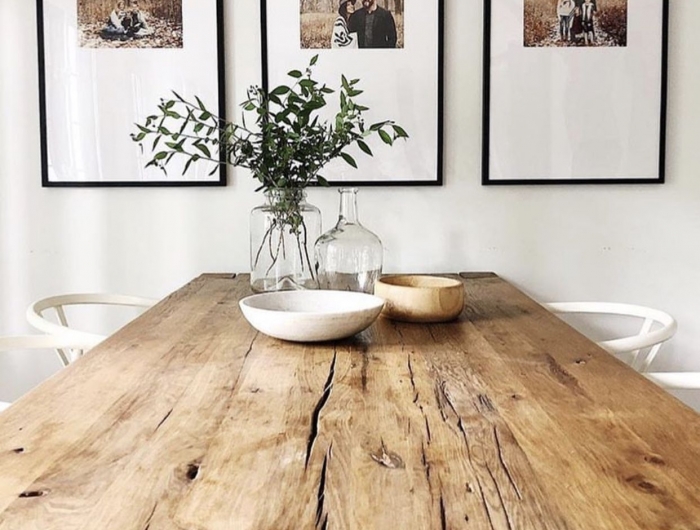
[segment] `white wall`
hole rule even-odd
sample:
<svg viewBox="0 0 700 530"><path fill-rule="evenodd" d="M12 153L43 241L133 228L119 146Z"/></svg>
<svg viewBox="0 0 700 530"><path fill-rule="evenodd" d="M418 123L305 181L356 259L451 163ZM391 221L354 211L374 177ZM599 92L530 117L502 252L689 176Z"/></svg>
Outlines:
<svg viewBox="0 0 700 530"><path fill-rule="evenodd" d="M493 270L539 300L614 300L649 305L670 311L679 321L679 334L665 350L661 369L700 369L700 278L700 247L695 240L700 231L700 148L699 70L695 59L700 42L696 21L700 19L700 1L671 0L667 156L667 185L655 186L484 187L480 186L482 9L480 0L446 0L445 77L445 185L440 188L362 189L360 196L361 221L379 234L385 243L387 271L430 271ZM34 1L28 0L0 1L0 283L0 333L25 332L24 309L35 298L68 291L112 291L162 297L204 271L246 271L248 266L248 211L260 201L251 178L243 171L233 171L226 189L41 189L40 150ZM260 82L258 1L254 0L226 0L228 113L232 117L249 84ZM12 398L59 366L49 353L0 359L1 381L13 377L18 384L0 398ZM336 191L312 189L309 199L322 209L326 229L336 220Z"/></svg>

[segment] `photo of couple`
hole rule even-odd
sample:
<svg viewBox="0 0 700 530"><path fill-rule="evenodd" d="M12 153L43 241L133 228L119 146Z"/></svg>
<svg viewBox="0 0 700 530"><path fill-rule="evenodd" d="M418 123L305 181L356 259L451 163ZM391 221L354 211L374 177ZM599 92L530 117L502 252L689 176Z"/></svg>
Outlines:
<svg viewBox="0 0 700 530"><path fill-rule="evenodd" d="M394 48L403 48L403 0L300 0L301 22L301 48L331 49Z"/></svg>
<svg viewBox="0 0 700 530"><path fill-rule="evenodd" d="M78 0L78 20L80 31L80 46L88 48L121 47L156 48L182 48L182 0Z"/></svg>
<svg viewBox="0 0 700 530"><path fill-rule="evenodd" d="M601 47L618 47L627 45L627 0L525 0L524 15L524 46L531 47L594 46Z"/></svg>

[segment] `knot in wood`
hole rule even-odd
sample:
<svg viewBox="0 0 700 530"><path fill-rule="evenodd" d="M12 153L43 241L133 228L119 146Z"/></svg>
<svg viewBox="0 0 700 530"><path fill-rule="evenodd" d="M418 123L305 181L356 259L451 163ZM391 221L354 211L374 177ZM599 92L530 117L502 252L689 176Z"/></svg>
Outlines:
<svg viewBox="0 0 700 530"><path fill-rule="evenodd" d="M383 466L392 469L405 468L405 465L401 457L396 453L389 451L386 447L382 441L382 443L379 451L370 454L370 455L374 461Z"/></svg>

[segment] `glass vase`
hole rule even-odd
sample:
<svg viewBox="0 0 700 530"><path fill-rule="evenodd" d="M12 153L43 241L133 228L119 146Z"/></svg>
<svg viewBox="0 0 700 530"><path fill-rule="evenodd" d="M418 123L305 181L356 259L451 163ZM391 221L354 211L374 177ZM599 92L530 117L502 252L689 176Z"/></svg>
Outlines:
<svg viewBox="0 0 700 530"><path fill-rule="evenodd" d="M250 216L250 237L251 287L254 292L262 292L301 289L314 289L318 287L316 275L311 259L313 255L313 245L321 232L321 217L320 210L306 202L306 192L301 189L276 189L265 191L266 203L253 209Z"/></svg>
<svg viewBox="0 0 700 530"><path fill-rule="evenodd" d="M374 284L381 274L383 259L383 248L380 239L373 233L359 223L357 211L357 188L340 188L339 192L340 196L340 208L338 221L334 228L322 235L315 244L315 255L319 286L322 289L357 291L372 294L374 290Z"/></svg>

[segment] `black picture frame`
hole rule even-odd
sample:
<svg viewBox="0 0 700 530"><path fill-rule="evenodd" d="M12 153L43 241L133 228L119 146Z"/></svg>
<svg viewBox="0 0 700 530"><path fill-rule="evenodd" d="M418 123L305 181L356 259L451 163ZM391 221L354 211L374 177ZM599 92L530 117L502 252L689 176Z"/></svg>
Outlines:
<svg viewBox="0 0 700 530"><path fill-rule="evenodd" d="M198 27L197 33L188 33L188 19L184 21L180 45L171 56L162 48L146 48L141 50L89 49L82 43L77 13L78 0L36 0L37 19L42 186L47 188L118 187L174 187L227 186L227 172L225 163L220 164L218 169L201 167L193 178L193 170L184 174L169 167L167 174L156 168L144 169L150 153L141 153L138 145L131 140L130 135L135 129L134 123L143 122L146 116L154 113L161 97L168 97L172 90L178 89L183 96L197 94L202 87L211 97L206 101L215 101L219 117L225 117L224 0L213 0L209 9L189 8L188 12L209 18L190 25ZM130 125L115 126L103 117L102 111L111 111L103 106L86 118L73 108L60 108L57 113L64 115L57 126L52 120L56 109L52 102L51 84L47 71L52 52L56 51L55 33L75 34L72 43L67 37L61 42L76 58L89 53L92 61L119 61L119 53L151 53L153 62L171 66L173 83L163 85L161 92L151 98L133 98L140 113L131 108L125 109ZM82 179L57 177L59 171L52 167L52 149L58 133L52 127L65 130L65 115L70 115L76 126L71 128L68 136L73 144L92 141L90 135L81 133L81 119L91 124L108 121L95 129L99 134L115 139L118 144L107 155L129 161L140 175L133 178ZM198 57L215 53L214 59L205 64L209 74L192 84L193 93L183 88L181 70L193 64L193 56ZM105 85L103 81L85 75L83 71L72 72L79 81L92 81L98 93ZM74 175L69 165L62 165L61 174ZM107 164L97 164L92 161L91 166L101 173ZM85 147L84 152L91 153L87 157L99 158L93 149ZM73 97L82 98L84 94L76 90ZM199 46L204 47L203 52L194 49ZM201 29L202 24L212 31ZM185 3L198 0L181 0ZM61 151L57 146L53 153ZM199 40L207 40L203 45ZM48 42L47 35L53 38Z"/></svg>
<svg viewBox="0 0 700 530"><path fill-rule="evenodd" d="M443 182L443 131L444 59L444 0L435 0L425 5L433 5L435 10L434 34L435 56L434 73L435 85L433 99L419 103L435 114L434 125L434 135L428 143L433 152L422 160L431 159L430 168L416 178L414 166L427 167L420 164L413 166L407 173L412 173L406 178L384 178L371 170L362 170L367 161L362 153L355 157L360 169L352 170L357 174L365 174L372 173L371 177L362 179L352 178L336 179L326 171L324 176L331 186L441 186ZM378 50L335 50L319 48L302 49L299 40L281 41L279 28L274 26L275 20L271 20L271 12L277 14L277 9L270 10L268 5L274 2L285 2L292 5L296 0L260 0L261 24L262 80L264 89L282 82L287 71L304 67L310 57L315 54L320 55L317 67L325 61L342 57L347 58L349 53L372 54ZM275 52L271 46L272 42L279 47L289 48L295 47L301 60L279 67L271 72L271 65ZM415 149L417 144L426 144L416 140L414 132L419 127L408 127L399 114L377 116L378 119L390 119L395 121L406 129L410 137L406 143L407 149ZM284 24L301 24L300 4L296 4L292 18L279 15ZM336 77L323 78L331 88L337 88L334 84ZM412 73L415 77L430 75L415 68ZM375 111L371 101L364 100L371 112ZM412 47L408 46L397 53L410 53ZM369 79L365 76L358 76L363 84ZM409 25L407 18L406 28L416 28L418 24ZM405 2L405 9L417 2ZM378 67L377 76L386 74L386 70L380 72ZM385 154L377 155L375 150L374 160ZM411 82L405 82L401 86L410 86ZM270 41L270 35L274 35L274 41ZM361 5L358 0L358 10ZM361 85L361 89L367 88Z"/></svg>
<svg viewBox="0 0 700 530"><path fill-rule="evenodd" d="M484 0L482 185L578 184L661 184L665 182L666 106L668 57L668 0L657 0L658 4L626 1L624 41L604 40L606 33L594 34L590 42L620 44L584 47L571 32L574 18L557 37L558 45L549 40L535 44L533 34L525 32L528 8L538 0ZM591 92L611 87L593 87L595 74L587 77L583 72L595 72L597 67L601 79L613 77L623 86L636 88L624 94L619 87L613 87L604 98L619 101L624 97L639 99L629 103L629 112L619 119L618 108L608 102L603 105L585 105L586 96L568 102L568 93L588 93L588 85L593 86ZM548 126L538 127L521 118L545 107L540 100L542 95L551 96L566 113L566 119L556 116ZM518 26L505 12L516 13L516 4L523 4L521 31L507 31ZM576 139L568 144L564 141L561 158L551 139L559 140L562 134ZM551 172L534 170L548 156L553 159L549 164L560 168ZM593 131L595 124L586 120L601 120L608 124L606 131L598 136ZM541 82L531 81L539 68L549 68L550 76L542 76ZM553 73L565 72L565 91L561 91L561 77ZM614 153L618 145L629 145L629 151ZM634 119L633 112L643 114L646 118L643 123ZM556 113L550 108L542 119L551 119ZM623 130L619 135L608 134L617 127ZM582 105L574 111L568 110L578 102ZM564 161L572 153L570 167ZM586 150L592 162L586 161ZM594 31L603 27L595 24ZM545 139L537 144L538 136ZM507 114L502 107L510 107Z"/></svg>

